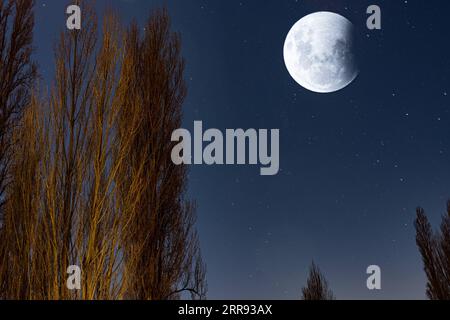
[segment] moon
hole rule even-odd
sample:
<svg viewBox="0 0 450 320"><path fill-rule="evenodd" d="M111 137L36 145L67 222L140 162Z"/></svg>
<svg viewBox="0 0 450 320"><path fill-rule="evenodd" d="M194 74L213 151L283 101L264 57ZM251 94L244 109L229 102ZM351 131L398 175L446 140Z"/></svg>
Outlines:
<svg viewBox="0 0 450 320"><path fill-rule="evenodd" d="M349 20L342 16L331 12L316 12L301 19L292 27L287 36L284 46L284 58L287 69L294 80L303 87L311 91L318 93L330 93L338 91L346 87L355 80L359 72L353 48L354 40L354 29L353 25Z"/></svg>

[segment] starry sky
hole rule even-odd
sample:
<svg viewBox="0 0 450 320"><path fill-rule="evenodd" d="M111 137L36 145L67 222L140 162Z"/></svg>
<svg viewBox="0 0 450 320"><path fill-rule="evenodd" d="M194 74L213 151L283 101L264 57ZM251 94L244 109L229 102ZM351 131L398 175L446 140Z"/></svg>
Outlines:
<svg viewBox="0 0 450 320"><path fill-rule="evenodd" d="M190 90L184 108L184 126L192 131L194 120L202 120L205 128L248 128L281 129L280 171L276 177L259 176L259 166L195 166L190 169L189 196L198 202L198 227L203 255L208 268L209 299L299 299L310 263L314 260L322 269L338 299L425 299L425 280L420 257L415 245L414 219L416 206L422 205L436 227L450 194L450 27L448 23L449 1L398 0L382 1L351 0L188 0L96 0L100 14L107 7L116 8L125 23L134 18L142 24L151 8L166 4L173 19L173 29L181 33L187 66L185 76ZM292 25L305 15L318 11L331 11L343 15L355 25L357 35L356 53L359 59L360 75L350 86L336 93L323 95L310 92L299 86L289 75L283 62L283 46L285 38ZM42 77L48 84L53 77L54 65L52 50L58 34L65 26L65 1L37 0L35 47ZM375 264L382 268L382 291L369 291L366 286L366 267ZM382 31L371 31L366 28L367 6L378 3L382 10Z"/></svg>

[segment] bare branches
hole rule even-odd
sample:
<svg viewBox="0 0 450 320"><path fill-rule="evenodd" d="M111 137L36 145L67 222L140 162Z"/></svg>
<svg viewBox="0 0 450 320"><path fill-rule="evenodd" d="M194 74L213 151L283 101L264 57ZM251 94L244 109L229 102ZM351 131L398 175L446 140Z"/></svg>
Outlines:
<svg viewBox="0 0 450 320"><path fill-rule="evenodd" d="M416 242L422 257L424 265L424 270L427 276L428 281L427 286L427 296L432 300L450 300L450 249L450 201L447 206L447 212L442 221L440 234L435 234L432 229L424 210L421 208L417 208L417 216L415 224L416 230Z"/></svg>
<svg viewBox="0 0 450 320"><path fill-rule="evenodd" d="M36 77L36 67L31 60L34 19L33 11L34 1L26 0L0 0L0 7L0 299L3 295L11 280L6 278L11 264L20 267L20 261L14 260L14 257L9 258L9 250L14 250L12 241L7 241L7 238L13 236L4 226L11 224L17 228L17 234L26 231L21 226L29 224L30 220L22 220L22 224L14 225L21 217L17 217L15 212L7 212L7 189L18 169L13 163L18 159L12 150L17 148L12 141L22 143L15 132L15 130L21 119L25 106L30 103L30 91ZM30 158L22 160L23 169L20 173L24 179L29 179L34 182L31 172L36 160ZM17 203L21 209L26 209L30 206L35 206L32 202L32 195L27 195L19 188L17 192L17 199L22 196L23 200ZM10 294L17 296L24 292L24 287L18 287ZM14 243L15 247L24 245L24 239L17 239ZM26 275L22 272L15 276L25 279ZM25 122L29 125L29 117ZM20 145L16 150L21 151ZM26 255L22 259L29 259Z"/></svg>
<svg viewBox="0 0 450 320"><path fill-rule="evenodd" d="M302 300L335 300L334 296L331 290L329 289L327 281L323 275L318 267L313 262L310 268L309 275L307 282L307 286L302 289Z"/></svg>
<svg viewBox="0 0 450 320"><path fill-rule="evenodd" d="M181 109L186 93L186 87L183 79L184 63L180 53L181 49L179 36L171 32L169 18L165 9L153 13L146 26L145 34L141 36L135 24L128 30L123 79L128 79L124 108L119 117L119 141L130 141L126 164L120 168L121 182L118 195L121 211L128 223L124 235L125 266L128 277L126 297L138 299L164 299L175 298L180 292L189 291L200 296L204 295L204 274L199 270L203 268L199 254L198 240L194 230L195 216L195 207L185 200L186 168L175 166L170 159L171 141L171 134L181 123Z"/></svg>
<svg viewBox="0 0 450 320"><path fill-rule="evenodd" d="M101 36L97 38L97 19L91 7L83 1L84 24L81 30L63 32L55 49L56 69L54 85L48 98L33 97L26 105L24 118L13 128L11 145L10 168L11 183L5 189L4 217L0 234L0 298L29 299L178 299L184 291L196 298L204 298L206 291L205 268L201 258L195 226L195 206L185 198L187 178L185 168L174 166L170 157L172 131L180 126L182 105L186 92L183 76L184 67L179 36L171 32L168 14L164 10L153 13L147 24L146 33L141 36L135 24L126 33L114 13L104 16ZM71 265L79 265L83 273L82 291L69 291L66 287L66 269Z"/></svg>
<svg viewBox="0 0 450 320"><path fill-rule="evenodd" d="M34 19L33 11L34 1L26 0L2 0L0 3L0 214L5 201L5 193L11 161L11 144L12 132L14 127L20 119L24 107L29 103L30 95L30 91L36 76L36 66L31 60Z"/></svg>

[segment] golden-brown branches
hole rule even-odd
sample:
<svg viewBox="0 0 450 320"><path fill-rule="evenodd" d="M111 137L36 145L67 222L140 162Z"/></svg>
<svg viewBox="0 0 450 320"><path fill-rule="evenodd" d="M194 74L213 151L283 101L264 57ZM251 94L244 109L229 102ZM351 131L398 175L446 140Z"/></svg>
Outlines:
<svg viewBox="0 0 450 320"><path fill-rule="evenodd" d="M92 8L83 0L83 25L81 30L63 32L55 49L56 67L55 82L48 99L34 97L26 109L25 116L15 131L10 185L6 190L5 219L1 235L0 255L5 258L0 268L1 297L24 299L176 299L186 292L194 298L203 298L206 290L204 266L201 259L195 227L195 206L185 199L186 168L174 166L171 160L171 134L181 123L181 108L186 93L179 36L171 32L167 11L157 11L151 16L142 37L135 24L125 33L114 13L104 16L101 36L97 38L97 19ZM82 271L82 286L80 291L71 291L66 288L67 267L78 264Z"/></svg>
<svg viewBox="0 0 450 320"><path fill-rule="evenodd" d="M17 141L17 137L14 132L21 119L25 107L30 101L30 89L36 77L36 67L31 60L34 19L33 11L34 1L26 0L0 0L0 298L6 296L5 288L9 286L11 279L7 279L7 274L10 270L8 251L12 249L13 239L5 240L13 236L4 226L16 219L16 213L5 210L6 192L9 185L18 168L13 164L15 156L13 151L15 147L13 141ZM23 177L32 178L28 176L34 164L32 159L23 159ZM17 205L25 207L32 205L30 197ZM15 246L23 246L22 239L15 239ZM24 288L16 288L14 294L19 295ZM18 227L31 223L28 221L23 221ZM24 271L16 276L26 277L25 269ZM18 233L25 231L22 229L17 229ZM18 193L23 193L23 190L17 190ZM17 260L11 263L17 265ZM20 213L17 219L21 219Z"/></svg>
<svg viewBox="0 0 450 320"><path fill-rule="evenodd" d="M142 36L134 24L128 32L124 68L124 78L129 79L124 106L119 118L119 140L131 141L127 156L128 160L120 169L118 196L121 211L126 221L123 237L126 283L126 297L140 299L173 299L178 297L180 293L188 292L202 299L205 293L204 267L199 252L197 236L194 229L195 217L195 207L185 199L186 178L186 168L173 165L170 157L172 145L170 134L181 125L182 106L186 93L186 88L183 78L184 62L181 56L180 36L170 31L170 18L165 10L154 11L145 28L145 32Z"/></svg>

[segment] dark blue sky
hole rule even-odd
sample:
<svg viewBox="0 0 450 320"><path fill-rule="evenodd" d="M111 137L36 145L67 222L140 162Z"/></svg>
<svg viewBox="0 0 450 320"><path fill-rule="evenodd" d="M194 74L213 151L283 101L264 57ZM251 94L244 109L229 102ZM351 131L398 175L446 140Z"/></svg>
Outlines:
<svg viewBox="0 0 450 320"><path fill-rule="evenodd" d="M417 205L425 206L434 224L438 223L450 193L450 27L447 16L450 9L449 1L397 0L384 1L288 0L195 0L161 1L135 0L96 0L100 14L108 4L117 9L125 23L134 18L143 22L151 8L166 2L173 20L173 28L182 35L189 95L185 105L185 126L192 130L193 120L202 120L206 128L279 128L281 132L281 172L275 177L259 177L259 166L191 167L189 195L198 201L198 226L204 258L208 266L209 298L298 299L312 259L319 263L338 299L425 298L425 279L415 241L413 222ZM361 73L355 82L340 92L324 95L308 92L294 82L285 68L282 52L285 38L292 25L305 15L317 11L332 11L343 15L355 24L358 36L357 49ZM58 34L65 26L65 1L37 0L36 56L45 80L52 79L54 66L52 49ZM383 272L383 291L370 293L366 287L366 268L372 264L380 265ZM382 9L383 31L369 31L366 27L366 7L377 3Z"/></svg>

